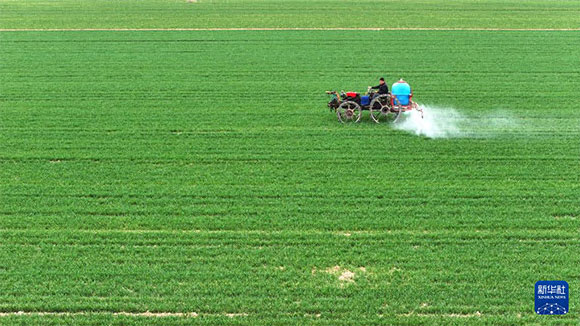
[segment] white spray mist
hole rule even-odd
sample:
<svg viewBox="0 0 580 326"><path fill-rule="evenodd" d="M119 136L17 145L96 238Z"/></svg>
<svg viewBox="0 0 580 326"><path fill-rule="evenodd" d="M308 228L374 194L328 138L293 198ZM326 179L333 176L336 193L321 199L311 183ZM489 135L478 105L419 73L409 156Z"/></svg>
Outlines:
<svg viewBox="0 0 580 326"><path fill-rule="evenodd" d="M493 137L503 133L517 131L520 125L518 119L504 111L489 112L479 116L468 116L460 113L456 109L419 104L419 108L423 110L423 118L420 111L414 110L403 113L394 127L417 135L421 135L430 138L485 137Z"/></svg>
<svg viewBox="0 0 580 326"><path fill-rule="evenodd" d="M422 135L431 138L445 138L460 137L464 135L460 128L465 119L461 114L454 109L450 108L441 108L423 105L418 105L423 111L423 118L420 111L414 110L403 113L399 120L395 125L395 129L403 130L418 135Z"/></svg>

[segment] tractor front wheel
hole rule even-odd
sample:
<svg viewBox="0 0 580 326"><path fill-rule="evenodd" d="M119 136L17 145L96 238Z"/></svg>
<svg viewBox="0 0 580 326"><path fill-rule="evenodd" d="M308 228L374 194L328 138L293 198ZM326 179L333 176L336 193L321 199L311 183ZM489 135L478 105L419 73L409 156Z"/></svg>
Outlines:
<svg viewBox="0 0 580 326"><path fill-rule="evenodd" d="M337 115L339 122L343 123L347 123L351 122L356 123L360 121L362 111L360 106L356 102L352 101L346 101L341 103L339 107L336 109Z"/></svg>

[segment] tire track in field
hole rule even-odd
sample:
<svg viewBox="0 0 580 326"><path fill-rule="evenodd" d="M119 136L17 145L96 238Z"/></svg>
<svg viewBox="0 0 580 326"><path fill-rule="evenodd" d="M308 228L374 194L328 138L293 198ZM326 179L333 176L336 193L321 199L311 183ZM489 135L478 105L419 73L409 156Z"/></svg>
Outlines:
<svg viewBox="0 0 580 326"><path fill-rule="evenodd" d="M481 28L477 27L471 28L465 28L461 27L457 28L435 27L362 27L358 28L342 27L333 28L315 27L283 27L279 28L259 27L257 28L70 28L28 29L0 29L0 32L64 32L87 31L580 31L580 28Z"/></svg>

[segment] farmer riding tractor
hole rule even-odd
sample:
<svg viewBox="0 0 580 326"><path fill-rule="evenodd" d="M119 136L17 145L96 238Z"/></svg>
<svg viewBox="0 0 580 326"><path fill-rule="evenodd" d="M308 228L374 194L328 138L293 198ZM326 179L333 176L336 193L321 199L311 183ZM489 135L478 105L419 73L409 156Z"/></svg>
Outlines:
<svg viewBox="0 0 580 326"><path fill-rule="evenodd" d="M379 123L383 120L390 120L397 122L402 112L410 111L414 109L420 112L423 117L423 112L416 103L412 101L412 91L410 85L401 78L398 82L394 83L390 94L379 94L369 88L365 94L361 95L356 92L347 92L327 91L326 93L332 95L332 97L328 104L329 109L336 112L338 120L343 123L353 122L355 123L360 121L363 110L368 110L373 121Z"/></svg>

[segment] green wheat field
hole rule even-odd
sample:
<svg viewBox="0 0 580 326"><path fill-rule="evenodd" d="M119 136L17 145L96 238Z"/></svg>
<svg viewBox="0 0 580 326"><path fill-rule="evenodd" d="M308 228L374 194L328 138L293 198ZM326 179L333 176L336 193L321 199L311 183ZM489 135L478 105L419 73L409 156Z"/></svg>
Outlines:
<svg viewBox="0 0 580 326"><path fill-rule="evenodd" d="M453 0L399 1L199 0L194 2L150 0L0 0L0 325L566 325L579 325L580 321L580 1ZM359 124L340 124L327 107L327 89L363 91L383 75L390 84L403 77L413 86L415 101L455 112L469 121L461 135L431 138L373 122L365 111ZM570 286L570 312L563 316L539 316L534 313L534 283L539 280L566 280ZM376 28L385 30L246 30L250 28ZM498 116L510 124L497 123Z"/></svg>

